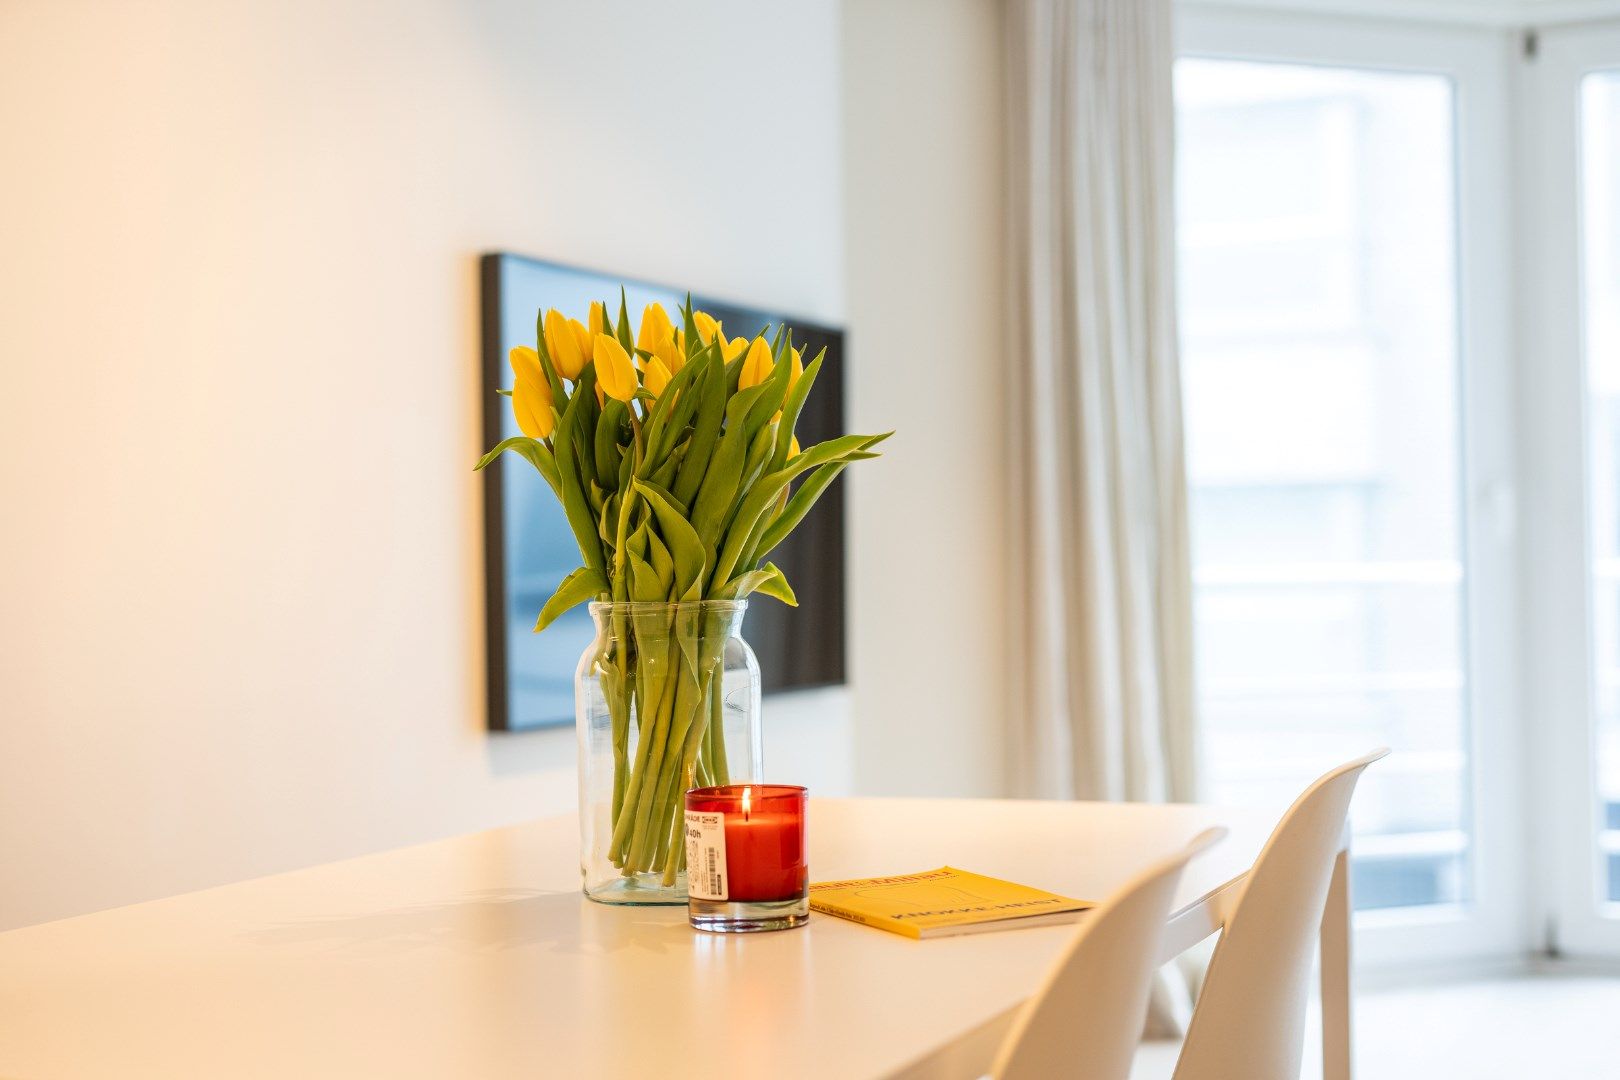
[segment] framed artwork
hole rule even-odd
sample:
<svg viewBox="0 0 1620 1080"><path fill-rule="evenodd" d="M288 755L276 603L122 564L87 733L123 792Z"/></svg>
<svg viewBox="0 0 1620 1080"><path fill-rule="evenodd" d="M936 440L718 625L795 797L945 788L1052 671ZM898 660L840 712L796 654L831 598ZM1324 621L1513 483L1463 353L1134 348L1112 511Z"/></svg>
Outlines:
<svg viewBox="0 0 1620 1080"><path fill-rule="evenodd" d="M538 635L532 631L541 606L565 575L579 565L580 555L562 511L544 480L516 455L506 454L484 471L488 726L495 731L515 731L572 724L574 670L595 632L586 606L576 607ZM841 478L823 495L807 518L771 556L795 589L800 607L792 609L764 595L752 598L743 634L758 656L765 693L842 684L845 680L845 511ZM537 313L555 307L581 319L591 300L603 300L615 314L622 284L634 323L647 303L659 302L674 316L686 291L504 253L491 253L481 262L483 446L520 434L507 398L495 392L512 384L507 352L515 345L535 345ZM826 359L797 427L804 446L843 433L843 332L787 314L694 295L693 304L720 320L731 337L786 323L807 361L825 346Z"/></svg>

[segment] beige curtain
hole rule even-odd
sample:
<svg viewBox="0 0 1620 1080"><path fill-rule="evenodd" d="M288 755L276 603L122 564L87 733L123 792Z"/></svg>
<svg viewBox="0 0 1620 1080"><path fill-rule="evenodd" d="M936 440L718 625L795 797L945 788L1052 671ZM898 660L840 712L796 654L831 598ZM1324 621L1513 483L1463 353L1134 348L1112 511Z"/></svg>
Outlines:
<svg viewBox="0 0 1620 1080"><path fill-rule="evenodd" d="M1015 717L1012 785L1026 796L1140 800L1192 799L1195 762L1187 508L1174 311L1170 0L1009 0L1010 313L1017 332L1009 362L1020 367L1013 402L1014 519L1020 637L1015 672L1022 696Z"/></svg>
<svg viewBox="0 0 1620 1080"><path fill-rule="evenodd" d="M1012 397L1016 659L1010 782L1015 793L1032 797L1159 801L1194 799L1196 761L1187 508L1175 325L1170 0L1009 0L1007 8L1010 313L1017 332L1009 362L1019 368ZM1150 1033L1182 1029L1190 1009L1188 981L1168 970L1157 985Z"/></svg>

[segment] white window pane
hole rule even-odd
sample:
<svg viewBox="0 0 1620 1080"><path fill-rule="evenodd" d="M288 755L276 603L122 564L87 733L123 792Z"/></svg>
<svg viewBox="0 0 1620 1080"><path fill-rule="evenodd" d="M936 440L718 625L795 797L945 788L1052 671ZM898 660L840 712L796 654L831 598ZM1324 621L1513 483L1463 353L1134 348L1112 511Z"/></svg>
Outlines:
<svg viewBox="0 0 1620 1080"><path fill-rule="evenodd" d="M1591 544L1593 555L1593 638L1596 681L1599 821L1604 825L1598 857L1607 863L1605 900L1620 902L1620 195L1614 186L1620 182L1620 71L1589 74L1582 82L1582 185L1584 338L1589 397L1588 411Z"/></svg>
<svg viewBox="0 0 1620 1080"><path fill-rule="evenodd" d="M1452 86L1443 76L1187 58L1177 64L1179 288L1189 475L1192 492L1199 690L1210 794L1219 800L1285 800L1327 765L1387 742L1399 753L1367 775L1355 806L1357 903L1367 908L1467 900L1468 816L1455 275Z"/></svg>

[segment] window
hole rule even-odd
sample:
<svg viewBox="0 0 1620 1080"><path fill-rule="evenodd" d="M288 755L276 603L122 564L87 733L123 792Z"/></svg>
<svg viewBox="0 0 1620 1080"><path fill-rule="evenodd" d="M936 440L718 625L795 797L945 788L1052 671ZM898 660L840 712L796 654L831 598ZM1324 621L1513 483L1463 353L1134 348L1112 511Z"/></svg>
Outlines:
<svg viewBox="0 0 1620 1080"><path fill-rule="evenodd" d="M1224 802L1286 801L1319 767L1385 742L1400 751L1365 780L1355 804L1355 896L1362 909L1451 904L1469 900L1470 817L1465 603L1452 81L1442 75L1186 57L1176 65L1180 322L1192 522L1198 676L1209 795Z"/></svg>
<svg viewBox="0 0 1620 1080"><path fill-rule="evenodd" d="M1581 106L1583 323L1588 401L1588 514L1592 559L1592 622L1600 857L1606 862L1601 899L1620 903L1620 190L1620 71L1601 71L1586 75L1581 82Z"/></svg>

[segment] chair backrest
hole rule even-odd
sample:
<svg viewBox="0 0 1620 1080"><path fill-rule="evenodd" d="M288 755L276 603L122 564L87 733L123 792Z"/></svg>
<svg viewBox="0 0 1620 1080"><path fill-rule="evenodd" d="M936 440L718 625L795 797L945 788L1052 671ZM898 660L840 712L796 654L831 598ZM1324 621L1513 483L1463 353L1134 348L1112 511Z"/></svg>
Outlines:
<svg viewBox="0 0 1620 1080"><path fill-rule="evenodd" d="M1385 747L1340 766L1317 780L1298 798L1279 822L1250 872L1210 962L1174 1074L1174 1080L1298 1080L1303 1048L1305 1016L1315 940L1320 926L1334 861L1341 848L1349 804L1364 768L1390 753Z"/></svg>
<svg viewBox="0 0 1620 1080"><path fill-rule="evenodd" d="M1190 858L1225 835L1226 829L1214 828L1198 835L1183 849L1146 869L1085 915L1077 933L1052 966L1039 991L1027 1001L1001 1045L990 1074L997 1080L1062 1077L1078 1080L1123 1080L1128 1076L1142 1030L1153 975L1171 903L1182 870Z"/></svg>

